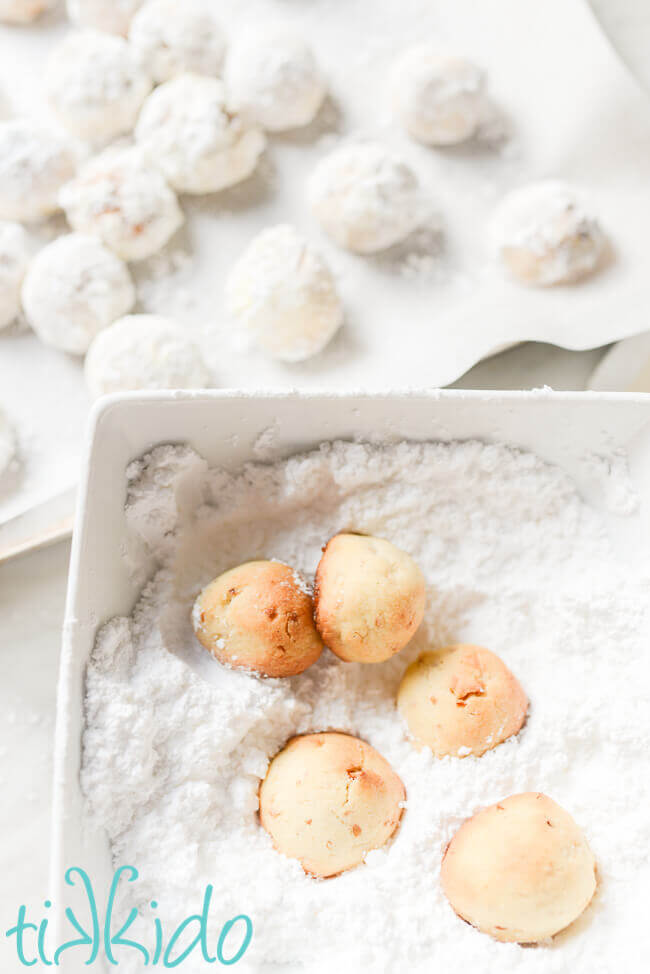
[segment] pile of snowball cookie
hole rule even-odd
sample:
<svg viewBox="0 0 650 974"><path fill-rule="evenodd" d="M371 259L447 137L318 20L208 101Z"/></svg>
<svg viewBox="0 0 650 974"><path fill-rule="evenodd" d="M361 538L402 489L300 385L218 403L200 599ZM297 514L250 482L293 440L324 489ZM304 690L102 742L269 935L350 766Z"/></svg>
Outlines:
<svg viewBox="0 0 650 974"><path fill-rule="evenodd" d="M0 122L0 329L10 323L21 309L42 342L73 355L86 356L86 380L93 397L120 389L202 387L213 382L200 352L180 324L154 315L131 315L137 296L127 263L146 259L162 249L185 221L177 194L210 195L242 182L254 173L270 135L311 124L327 97L327 77L303 38L272 24L228 41L207 0L67 0L68 16L76 27L53 51L44 71L45 95L58 130L24 118ZM319 353L337 332L345 317L335 278L319 249L291 224L262 229L234 265L225 286L225 304L239 334L268 357L295 363ZM306 202L326 235L341 248L363 257L393 247L417 229L424 210L418 175L401 154L383 143L350 136L319 161L305 189ZM577 281L600 266L606 240L597 220L567 185L548 181L518 188L498 206L492 229L493 249L508 272L525 284L546 286ZM489 109L484 72L467 59L446 55L427 42L403 53L392 68L388 96L396 124L410 140L438 149L479 137ZM33 259L23 224L36 224L62 209L72 230L45 246ZM55 5L56 0L0 0L0 21L26 24ZM85 143L80 167L77 139Z"/></svg>
<svg viewBox="0 0 650 974"><path fill-rule="evenodd" d="M339 533L326 544L316 572L314 590L291 567L276 561L251 561L223 573L204 588L193 605L192 620L197 639L220 663L267 677L295 677L314 663L326 646L345 663L379 664L405 649L423 620L426 597L425 579L414 559L387 540L355 533ZM476 813L458 830L445 851L441 869L442 888L458 916L500 941L535 943L546 940L573 922L591 902L597 883L595 859L580 829L567 812L542 793L516 794ZM259 819L279 852L300 861L306 873L316 877L333 877L362 863L367 853L386 844L398 828L406 798L403 783L385 759L369 743L344 733L330 731L294 737L272 760L259 792ZM497 655L479 646L457 645L423 653L406 671L397 694L397 704L415 747L429 747L436 757L481 755L521 730L529 702L517 679Z"/></svg>

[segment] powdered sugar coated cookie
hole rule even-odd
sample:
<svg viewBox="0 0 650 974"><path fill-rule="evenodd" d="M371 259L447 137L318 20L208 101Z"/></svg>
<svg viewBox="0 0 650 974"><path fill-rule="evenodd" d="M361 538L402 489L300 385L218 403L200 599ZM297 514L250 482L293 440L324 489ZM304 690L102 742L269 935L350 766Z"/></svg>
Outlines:
<svg viewBox="0 0 650 974"><path fill-rule="evenodd" d="M326 232L341 246L354 252L365 254L381 251L400 241L416 228L418 214L418 182L410 167L389 149L379 143L361 143L341 147L323 159L316 168L309 183L309 194L312 210Z"/></svg>
<svg viewBox="0 0 650 974"><path fill-rule="evenodd" d="M440 55L432 45L420 45L409 50L398 60L394 68L392 80L392 101L395 115L412 137L425 144L438 145L450 145L464 141L474 135L481 119L484 106L485 75L474 63L464 58Z"/></svg>
<svg viewBox="0 0 650 974"><path fill-rule="evenodd" d="M301 361L320 352L337 331L343 321L343 311L331 271L321 256L291 225L280 225L265 230L256 236L234 267L227 282L227 301L229 310L254 342L271 357L286 361Z"/></svg>
<svg viewBox="0 0 650 974"><path fill-rule="evenodd" d="M210 383L209 374L200 352L181 327L171 320L155 315L137 314L122 317L97 336L90 347L85 364L85 376L88 389L94 398L112 392L143 389L174 389L207 387Z"/></svg>
<svg viewBox="0 0 650 974"><path fill-rule="evenodd" d="M519 188L509 194L501 203L494 216L491 229L494 249L504 265L514 277L527 284L546 286L577 281L596 270L602 258L606 245L606 238L595 215L582 203L572 189L558 181L548 180Z"/></svg>
<svg viewBox="0 0 650 974"><path fill-rule="evenodd" d="M155 82L163 82L186 72L212 76L219 74L223 61L226 43L224 34L206 0L187 0L181 4L174 0L148 0L134 17L129 34L130 43L139 63Z"/></svg>
<svg viewBox="0 0 650 974"><path fill-rule="evenodd" d="M217 79L187 73L158 87L145 101L135 132L136 139L152 162L158 166L174 188L182 192L201 194L217 191L242 181L252 173L265 146L265 137L262 131L247 124L229 108L224 84Z"/></svg>
<svg viewBox="0 0 650 974"><path fill-rule="evenodd" d="M58 194L61 186L73 176L75 165L71 152L63 139L51 131L27 120L0 121L0 219L32 222L41 220L59 209Z"/></svg>
<svg viewBox="0 0 650 974"><path fill-rule="evenodd" d="M61 190L60 201L71 227L77 231L96 235L122 259L132 261L145 259L162 248L182 224L184 218L175 194L159 171L147 163L141 149L131 147L124 149L110 149L90 161L73 180Z"/></svg>
<svg viewBox="0 0 650 974"><path fill-rule="evenodd" d="M44 343L74 354L84 354L96 334L131 309L135 300L135 290L126 265L97 238L79 233L73 233L59 238L47 246L36 256L27 272L22 291L23 306L29 323Z"/></svg>
<svg viewBox="0 0 650 974"><path fill-rule="evenodd" d="M298 37L290 33L271 30L259 30L240 41L230 52L226 66L226 83L234 105L244 116L270 131L283 131L306 125L313 120L323 101L326 91L325 83L311 49Z"/></svg>
<svg viewBox="0 0 650 974"><path fill-rule="evenodd" d="M63 125L79 138L91 141L109 140L132 129L143 102L152 87L151 80L138 64L127 42L121 38L88 29L69 34L50 57L46 72L46 90L51 107Z"/></svg>

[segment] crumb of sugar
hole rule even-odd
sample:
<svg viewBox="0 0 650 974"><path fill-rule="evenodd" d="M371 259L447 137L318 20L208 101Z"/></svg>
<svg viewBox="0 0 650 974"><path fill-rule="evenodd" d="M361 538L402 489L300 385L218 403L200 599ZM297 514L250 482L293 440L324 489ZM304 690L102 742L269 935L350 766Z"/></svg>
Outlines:
<svg viewBox="0 0 650 974"><path fill-rule="evenodd" d="M154 895L165 923L176 923L200 905L206 883L215 884L214 928L243 911L253 919L254 936L241 970L268 971L273 964L302 963L309 972L341 963L344 970L427 970L545 974L570 970L606 973L641 959L640 935L647 901L650 845L647 700L649 695L647 565L635 574L613 554L601 515L584 503L567 475L530 454L497 445L467 443L382 445L337 442L277 463L252 463L237 472L212 469L188 447L160 447L128 469L127 517L140 562L149 566L149 580L131 617L114 619L100 631L88 670L81 781L92 817L108 833L114 864L135 863L142 876L126 895L125 907L143 905ZM353 529L389 538L416 558L428 582L428 605L422 629L410 647L382 665L343 664L328 652L302 676L284 680L263 679L223 668L199 648L191 632L190 613L196 593L219 572L251 558L276 557L312 578L324 542L340 529ZM523 790L543 790L567 809L584 831L598 861L600 884L593 904L577 924L537 951L496 942L457 919L440 890L439 873L443 850L461 822L481 807ZM365 865L323 883L306 877L298 863L278 854L257 821L257 791L272 756L296 733L339 729L369 740L392 765L407 786L407 808L393 842L368 854ZM395 694L404 670L424 645L440 646L453 641L477 642L498 652L519 678L531 701L530 717L520 734L480 758L439 758L412 748L395 708ZM204 968L190 956L183 966L191 974Z"/></svg>

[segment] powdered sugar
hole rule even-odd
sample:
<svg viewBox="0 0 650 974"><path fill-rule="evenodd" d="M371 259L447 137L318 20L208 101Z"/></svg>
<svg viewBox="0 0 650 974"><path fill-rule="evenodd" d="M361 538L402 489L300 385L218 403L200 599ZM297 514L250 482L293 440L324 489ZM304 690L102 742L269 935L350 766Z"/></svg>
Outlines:
<svg viewBox="0 0 650 974"><path fill-rule="evenodd" d="M101 632L88 670L82 782L93 815L108 831L115 863L134 863L142 873L135 892L143 909L154 895L164 922L177 923L199 905L206 882L215 884L215 925L243 911L253 918L254 939L242 969L267 970L276 962L302 962L308 972L339 963L349 971L444 970L563 972L572 969L608 973L623 961L634 970L648 881L650 779L646 756L650 739L646 708L650 679L647 651L647 567L639 576L615 558L599 515L583 503L567 476L529 454L470 441L462 444L333 445L274 464L255 463L235 473L212 470L187 447L161 447L129 468L127 506L134 571L153 573L131 618L114 620ZM262 680L218 666L195 642L190 625L191 604L198 590L216 574L246 559L275 556L311 578L325 540L342 528L386 536L415 557L428 580L428 605L422 630L408 649L383 665L343 664L327 652L306 674L287 680ZM601 882L594 903L578 923L538 951L495 943L458 920L444 899L437 882L442 851L461 821L481 806L528 788L546 791L577 819L598 858ZM306 877L298 864L277 854L256 819L257 789L271 756L296 732L340 729L364 737L389 760L407 786L407 807L399 830L390 845L368 855L366 865L324 883ZM483 757L438 760L411 747L395 709L394 696L405 668L422 647L456 640L479 642L501 654L532 700L528 723L519 735ZM611 477L624 480L621 463L613 465ZM188 958L183 969L200 971Z"/></svg>

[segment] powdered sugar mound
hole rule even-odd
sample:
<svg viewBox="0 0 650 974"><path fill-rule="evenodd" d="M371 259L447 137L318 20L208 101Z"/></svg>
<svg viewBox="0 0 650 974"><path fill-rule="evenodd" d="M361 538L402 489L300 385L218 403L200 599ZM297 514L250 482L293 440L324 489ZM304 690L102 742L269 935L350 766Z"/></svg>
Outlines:
<svg viewBox="0 0 650 974"><path fill-rule="evenodd" d="M214 930L229 917L246 911L255 925L245 970L262 971L277 963L303 963L307 971L341 963L346 970L459 970L544 973L572 970L612 971L626 943L632 960L647 896L650 781L648 772L650 668L647 661L648 573L633 575L612 551L601 517L581 500L569 477L531 454L469 441L461 444L331 444L275 464L253 463L234 473L209 467L187 447L160 447L128 469L127 517L143 561L157 568L130 619L113 620L99 635L89 669L82 781L92 814L108 831L115 863L135 862L142 874L128 905L142 905L154 894L166 923L178 922L199 905L207 882L215 884ZM387 537L416 557L428 582L428 601L424 624L410 647L383 665L344 664L327 651L304 675L286 680L265 680L221 667L197 645L189 622L194 596L217 573L253 557L276 557L311 579L327 538L345 528ZM537 951L497 943L459 921L443 897L438 880L443 849L458 825L478 808L520 790L545 790L570 811L583 828L598 860L601 883L593 905L577 924ZM293 733L340 729L367 739L389 760L407 786L406 814L392 843L370 854L365 865L324 883L306 877L297 863L276 853L257 820L257 791L269 760ZM496 650L520 679L532 703L523 732L481 758L439 758L412 748L395 708L395 693L406 667L423 647L470 640ZM203 969L191 956L184 965L192 974Z"/></svg>

